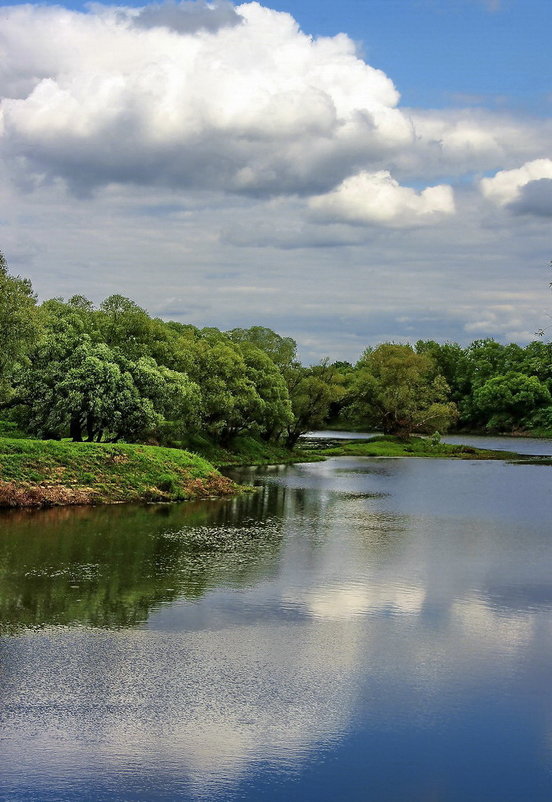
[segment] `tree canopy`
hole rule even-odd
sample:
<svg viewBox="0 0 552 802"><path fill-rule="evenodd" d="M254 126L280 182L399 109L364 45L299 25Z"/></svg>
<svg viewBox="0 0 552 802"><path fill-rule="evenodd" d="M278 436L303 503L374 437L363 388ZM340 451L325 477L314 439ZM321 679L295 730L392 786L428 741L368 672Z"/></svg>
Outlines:
<svg viewBox="0 0 552 802"><path fill-rule="evenodd" d="M31 283L28 279L10 275L4 255L0 251L0 401L6 400L9 396L14 373L20 365L24 363L31 349L38 340L40 329L40 319L35 296Z"/></svg>
<svg viewBox="0 0 552 802"><path fill-rule="evenodd" d="M359 362L355 378L350 390L350 410L354 416L364 420L367 426L381 429L385 434L393 434L406 437L415 432L426 433L446 430L457 416L456 405L448 400L450 389L443 376L438 373L435 361L429 355L416 353L410 345L384 344L374 349L368 349Z"/></svg>
<svg viewBox="0 0 552 802"><path fill-rule="evenodd" d="M227 331L154 318L129 298L113 294L97 306L83 296L50 299L39 305L29 280L9 274L5 259L0 252L0 407L30 432L43 437L157 442L168 445L187 445L199 434L225 446L244 434L293 447L307 431L331 424L351 424L406 437L413 433L430 433L456 426L472 430L511 430L535 427L552 428L552 344L539 340L524 346L480 338L467 346L420 339L414 346L389 342L366 350L356 365L343 361L301 365L295 341L261 325Z"/></svg>

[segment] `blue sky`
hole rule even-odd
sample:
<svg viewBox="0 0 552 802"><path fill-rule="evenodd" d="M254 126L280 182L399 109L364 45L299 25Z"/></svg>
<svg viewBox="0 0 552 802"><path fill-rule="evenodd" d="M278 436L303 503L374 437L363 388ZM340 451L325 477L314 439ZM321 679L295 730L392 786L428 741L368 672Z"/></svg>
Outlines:
<svg viewBox="0 0 552 802"><path fill-rule="evenodd" d="M234 6L229 1L147 4L130 3L118 10L83 4L0 5L0 245L14 269L31 277L41 297L84 293L96 302L112 291L130 295L155 314L223 328L263 323L297 339L305 358L355 358L368 343L424 337L465 341L484 336L525 342L547 322L552 303L547 293L552 207L552 101L550 39L552 4L546 0L401 0L283 1Z"/></svg>
<svg viewBox="0 0 552 802"><path fill-rule="evenodd" d="M306 31L327 36L342 31L363 42L367 59L392 77L400 89L404 104L431 107L455 104L455 96L481 96L480 104L496 102L495 97L503 98L504 105L519 106L535 114L550 113L551 88L550 29L552 17L549 0L504 0L496 5L479 0L342 0L338 3L327 0L304 2L273 2L272 7L292 13Z"/></svg>

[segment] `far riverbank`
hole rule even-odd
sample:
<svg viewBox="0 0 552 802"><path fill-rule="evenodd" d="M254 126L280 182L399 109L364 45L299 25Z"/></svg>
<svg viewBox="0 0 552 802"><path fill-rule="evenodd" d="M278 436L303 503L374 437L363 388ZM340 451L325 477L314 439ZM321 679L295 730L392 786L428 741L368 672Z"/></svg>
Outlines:
<svg viewBox="0 0 552 802"><path fill-rule="evenodd" d="M125 503L176 502L195 499L223 497L240 493L245 490L219 471L231 467L282 464L319 461L335 456L396 457L418 457L434 459L499 460L552 464L552 460L534 453L522 453L496 448L480 448L464 443L452 443L430 438L412 437L406 440L383 435L361 436L354 434L349 438L344 432L334 437L318 432L305 437L294 452L280 446L268 445L249 437L237 438L232 451L205 442L202 455L190 450L149 445L88 443L17 438L0 438L0 508L90 505Z"/></svg>

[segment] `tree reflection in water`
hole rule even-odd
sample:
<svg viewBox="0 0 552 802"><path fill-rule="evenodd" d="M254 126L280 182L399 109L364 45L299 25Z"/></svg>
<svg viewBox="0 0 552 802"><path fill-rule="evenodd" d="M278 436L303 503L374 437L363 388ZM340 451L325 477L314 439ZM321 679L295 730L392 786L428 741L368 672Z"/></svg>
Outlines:
<svg viewBox="0 0 552 802"><path fill-rule="evenodd" d="M76 624L107 628L118 628L138 625L146 621L152 609L181 597L195 600L219 584L243 587L271 573L280 548L281 526L272 516L271 510L278 506L281 489L269 500L268 488L251 495L229 500L193 502L177 505L112 506L95 508L57 508L36 511L22 510L3 513L0 518L0 633L13 633L23 628Z"/></svg>

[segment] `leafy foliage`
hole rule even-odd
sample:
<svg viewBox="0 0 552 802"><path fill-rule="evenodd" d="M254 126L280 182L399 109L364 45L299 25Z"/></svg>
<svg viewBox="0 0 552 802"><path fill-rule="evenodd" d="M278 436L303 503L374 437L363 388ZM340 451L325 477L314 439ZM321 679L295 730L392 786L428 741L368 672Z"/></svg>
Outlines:
<svg viewBox="0 0 552 802"><path fill-rule="evenodd" d="M504 375L495 376L476 389L474 393L474 408L488 419L487 427L491 429L500 429L505 430L512 429L519 422L524 420L529 412L534 414L538 410L552 404L552 399L549 389L536 377L523 374L518 372L511 371Z"/></svg>
<svg viewBox="0 0 552 802"><path fill-rule="evenodd" d="M456 406L448 400L449 388L443 376L438 374L435 362L426 354L419 354L409 345L384 344L373 350L367 350L359 363L355 379L351 389L351 399L350 410L353 415L365 419L368 426L379 428L386 433L408 437L414 432L429 433L446 430L456 416Z"/></svg>
<svg viewBox="0 0 552 802"><path fill-rule="evenodd" d="M286 444L292 448L297 442L300 436L312 429L322 426L327 418L332 403L342 398L343 392L340 374L333 367L324 362L320 365L308 368L297 365L288 371L288 383L293 413L293 420L287 428Z"/></svg>
<svg viewBox="0 0 552 802"><path fill-rule="evenodd" d="M4 255L0 251L0 402L10 397L11 383L19 365L25 362L27 355L38 339L40 328L40 319L36 304L36 297L33 292L31 282L27 279L10 275Z"/></svg>
<svg viewBox="0 0 552 802"><path fill-rule="evenodd" d="M526 427L552 428L552 344L538 341L525 346L503 345L491 339L475 340L469 347L420 339L415 346L388 343L366 350L356 366L344 361L303 367L298 360L296 342L260 325L223 331L153 318L135 302L119 294L108 297L97 307L83 296L45 301L39 307L29 280L9 275L5 259L0 253L0 407L25 433L44 438L104 441L145 442L183 447L199 441L216 452L227 452L241 437L263 442L268 446L293 448L302 434L331 422L372 428L406 437L416 432L429 434L456 425L468 429L513 430Z"/></svg>

